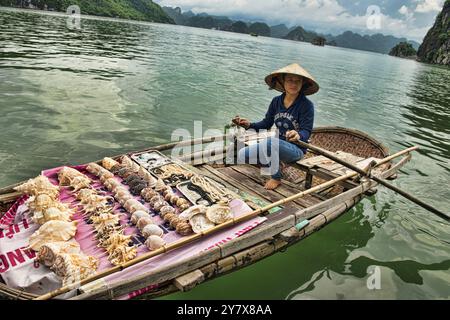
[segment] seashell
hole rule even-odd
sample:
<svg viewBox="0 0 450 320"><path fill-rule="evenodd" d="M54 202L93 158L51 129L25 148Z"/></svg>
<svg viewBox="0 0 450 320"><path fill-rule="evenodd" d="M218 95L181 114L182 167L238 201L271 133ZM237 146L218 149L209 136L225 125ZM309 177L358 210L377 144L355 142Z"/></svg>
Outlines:
<svg viewBox="0 0 450 320"><path fill-rule="evenodd" d="M166 189L163 190L162 193L164 197L168 194L173 194L173 191L171 187L167 186Z"/></svg>
<svg viewBox="0 0 450 320"><path fill-rule="evenodd" d="M42 225L39 229L30 236L29 241L29 247L37 252L41 247L43 245L50 242L62 241L66 241L72 238L76 234L77 228L77 221L69 222L62 221L56 220L51 220Z"/></svg>
<svg viewBox="0 0 450 320"><path fill-rule="evenodd" d="M150 224L154 224L154 223L150 216L144 216L140 218L139 218L136 225L138 229L142 231L145 226ZM135 213L138 212L137 210Z"/></svg>
<svg viewBox="0 0 450 320"><path fill-rule="evenodd" d="M142 230L142 235L146 238L147 238L153 235L161 237L164 233L164 231L158 226L154 224L147 224Z"/></svg>
<svg viewBox="0 0 450 320"><path fill-rule="evenodd" d="M149 210L143 205L138 201L134 202L136 203L132 203L129 207L129 211L128 212L132 214L136 211L143 211L148 213Z"/></svg>
<svg viewBox="0 0 450 320"><path fill-rule="evenodd" d="M162 179L158 179L155 185L155 190L159 192L163 191L167 187Z"/></svg>
<svg viewBox="0 0 450 320"><path fill-rule="evenodd" d="M197 214L204 213L206 213L206 209L208 209L203 205L198 205L190 207L190 208L183 211L179 214L179 218L183 220L187 221L193 216Z"/></svg>
<svg viewBox="0 0 450 320"><path fill-rule="evenodd" d="M170 203L174 204L175 206L176 204L176 202L180 199L179 196L176 195L176 194L172 194L174 195L171 195L170 199Z"/></svg>
<svg viewBox="0 0 450 320"><path fill-rule="evenodd" d="M161 237L154 235L152 235L148 237L148 238L145 242L145 244L149 250L156 250L164 246L165 245L165 241Z"/></svg>
<svg viewBox="0 0 450 320"><path fill-rule="evenodd" d="M152 188L146 187L148 188L144 188L141 192L141 197L147 202L149 202L151 198L158 195L158 193L154 190Z"/></svg>
<svg viewBox="0 0 450 320"><path fill-rule="evenodd" d="M43 216L42 214L42 219L38 219L37 217L33 216L33 220L37 223L39 224L43 224L47 222L47 221L56 220L64 221L69 222L71 221L72 213L73 212L67 211L61 211L60 209L53 207L44 210Z"/></svg>
<svg viewBox="0 0 450 320"><path fill-rule="evenodd" d="M120 184L116 186L112 189L112 192L115 196L118 192L122 191L126 191L125 192L129 193L129 190L125 187L122 185Z"/></svg>
<svg viewBox="0 0 450 320"><path fill-rule="evenodd" d="M121 176L119 177L125 178L132 174L132 172L130 172L128 168L122 166L117 172L117 175Z"/></svg>
<svg viewBox="0 0 450 320"><path fill-rule="evenodd" d="M115 214L109 213L102 213L96 216L91 216L90 219L95 225L96 230L97 228L101 229L107 226L116 226L119 224L120 220L120 216Z"/></svg>
<svg viewBox="0 0 450 320"><path fill-rule="evenodd" d="M164 215L164 219L163 217L164 221L165 221L169 223L170 223L171 220L175 217L176 217L178 216L174 213L167 213Z"/></svg>
<svg viewBox="0 0 450 320"><path fill-rule="evenodd" d="M164 206L169 205L166 201L162 200L158 201L153 204L153 209L158 212L159 212L160 209Z"/></svg>
<svg viewBox="0 0 450 320"><path fill-rule="evenodd" d="M140 210L136 210L132 215L130 220L132 224L134 224L136 225L139 219L143 217L149 217L150 219L150 216L148 212Z"/></svg>
<svg viewBox="0 0 450 320"><path fill-rule="evenodd" d="M64 166L58 173L58 178L60 185L63 185L68 186L74 178L79 176L83 176L78 170L68 167Z"/></svg>
<svg viewBox="0 0 450 320"><path fill-rule="evenodd" d="M159 201L164 201L164 200L159 194L151 198L149 202L152 207L153 207L154 204Z"/></svg>
<svg viewBox="0 0 450 320"><path fill-rule="evenodd" d="M183 221L184 220L182 220L177 216L175 216L170 219L169 223L172 228L176 228L178 224L179 223Z"/></svg>
<svg viewBox="0 0 450 320"><path fill-rule="evenodd" d="M156 183L157 179L152 176L145 168L141 167L140 167L137 174L152 187L154 187Z"/></svg>
<svg viewBox="0 0 450 320"><path fill-rule="evenodd" d="M87 165L86 170L90 173L96 176L99 176L100 172L105 169L96 163L92 162Z"/></svg>
<svg viewBox="0 0 450 320"><path fill-rule="evenodd" d="M136 195L134 196L139 196L142 190L147 187L147 184L141 183L142 184L138 184L131 187L130 190L131 194Z"/></svg>
<svg viewBox="0 0 450 320"><path fill-rule="evenodd" d="M113 190L113 188L121 185L119 181L118 181L114 178L110 178L103 182L103 183L108 190L111 191Z"/></svg>
<svg viewBox="0 0 450 320"><path fill-rule="evenodd" d="M182 198L179 198L176 203L176 204L179 208L181 206L189 203L186 199Z"/></svg>
<svg viewBox="0 0 450 320"><path fill-rule="evenodd" d="M169 205L167 205L163 206L160 210L160 216L164 218L164 216L168 213L175 213L175 208L173 208L173 207Z"/></svg>
<svg viewBox="0 0 450 320"><path fill-rule="evenodd" d="M88 199L89 199L93 196L98 194L97 193L94 189L81 189L77 194L76 198L82 202L86 203Z"/></svg>
<svg viewBox="0 0 450 320"><path fill-rule="evenodd" d="M136 179L140 181L142 181L142 180L139 176L135 174L132 174L125 179L123 180L128 184L130 184L130 182Z"/></svg>
<svg viewBox="0 0 450 320"><path fill-rule="evenodd" d="M200 214L196 214L189 219L189 222L191 226L194 233L200 233L209 229L215 226L215 224L208 219L205 214L201 213Z"/></svg>
<svg viewBox="0 0 450 320"><path fill-rule="evenodd" d="M39 194L33 199L29 203L29 207L31 211L36 212L42 212L50 207L54 206L55 205L55 201L50 195L46 194Z"/></svg>
<svg viewBox="0 0 450 320"><path fill-rule="evenodd" d="M100 181L105 180L111 178L115 177L114 176L114 174L109 171L106 170L102 168L102 169L99 174Z"/></svg>
<svg viewBox="0 0 450 320"><path fill-rule="evenodd" d="M117 175L119 171L122 167L120 164L118 164L114 165L111 169L109 169L113 174Z"/></svg>
<svg viewBox="0 0 450 320"><path fill-rule="evenodd" d="M76 192L81 189L86 188L90 188L90 186L91 180L87 177L83 175L84 176L78 176L72 179L70 183L70 185L74 190L74 192Z"/></svg>
<svg viewBox="0 0 450 320"><path fill-rule="evenodd" d="M233 218L233 214L230 207L228 205L222 204L216 204L209 207L207 208L206 213L206 217L211 221L216 224L220 224L224 222Z"/></svg>
<svg viewBox="0 0 450 320"><path fill-rule="evenodd" d="M30 196L36 196L40 194L47 194L55 200L58 199L59 193L59 187L52 184L48 178L40 174L37 178L31 179L13 189L23 194L26 194Z"/></svg>
<svg viewBox="0 0 450 320"><path fill-rule="evenodd" d="M54 263L51 268L57 275L64 278L63 283L78 281L88 277L89 276L94 274L97 269L99 261L95 257L88 256L81 254L59 254L56 258Z"/></svg>
<svg viewBox="0 0 450 320"><path fill-rule="evenodd" d="M164 196L164 200L168 202L170 202L171 197L175 194L171 193L166 193Z"/></svg>
<svg viewBox="0 0 450 320"><path fill-rule="evenodd" d="M141 167L137 163L133 161L131 167L131 171L135 173L138 173Z"/></svg>
<svg viewBox="0 0 450 320"><path fill-rule="evenodd" d="M101 240L100 243L100 247L107 248L107 252L110 253L114 251L117 247L126 246L130 243L131 239L131 235L125 235L121 232L124 232L122 231L118 232L114 232L109 235L108 239Z"/></svg>
<svg viewBox="0 0 450 320"><path fill-rule="evenodd" d="M109 259L110 257L110 262L114 265L119 265L123 263L127 262L135 258L137 254L137 249L138 248L134 247L120 246L122 247L118 247L110 254Z"/></svg>
<svg viewBox="0 0 450 320"><path fill-rule="evenodd" d="M178 223L176 227L176 232L180 234L181 235L185 236L191 234L193 231L191 225L187 222L182 221Z"/></svg>
<svg viewBox="0 0 450 320"><path fill-rule="evenodd" d="M184 204L180 206L179 207L180 211L184 211L190 207L190 204L186 203L187 204Z"/></svg>
<svg viewBox="0 0 450 320"><path fill-rule="evenodd" d="M82 253L78 242L74 241L59 241L57 242L53 242L45 244L40 248L37 254L36 259L41 263L50 268L54 263L57 256L61 254L77 254Z"/></svg>
<svg viewBox="0 0 450 320"><path fill-rule="evenodd" d="M123 206L128 200L133 199L135 198L129 193L127 193L119 197L116 197L117 201Z"/></svg>
<svg viewBox="0 0 450 320"><path fill-rule="evenodd" d="M132 168L134 162L127 156L125 155L120 158L121 165L124 167L131 168Z"/></svg>
<svg viewBox="0 0 450 320"><path fill-rule="evenodd" d="M120 164L119 163L113 159L108 157L104 157L102 161L102 165L105 169L110 170L115 166Z"/></svg>

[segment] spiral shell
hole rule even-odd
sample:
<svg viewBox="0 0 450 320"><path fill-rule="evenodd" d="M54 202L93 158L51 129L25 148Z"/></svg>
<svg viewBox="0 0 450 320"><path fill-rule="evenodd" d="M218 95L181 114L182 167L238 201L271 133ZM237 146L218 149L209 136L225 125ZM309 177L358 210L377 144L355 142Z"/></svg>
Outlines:
<svg viewBox="0 0 450 320"><path fill-rule="evenodd" d="M136 225L139 230L142 231L144 227L150 224L155 224L150 216L144 216L140 218L139 218Z"/></svg>
<svg viewBox="0 0 450 320"><path fill-rule="evenodd" d="M168 205L164 205L166 206L161 207L160 212L160 216L164 218L164 216L168 213L175 213L175 209L172 206Z"/></svg>
<svg viewBox="0 0 450 320"><path fill-rule="evenodd" d="M113 159L108 157L105 157L102 161L102 165L105 169L110 170L115 166L120 164L119 163Z"/></svg>
<svg viewBox="0 0 450 320"><path fill-rule="evenodd" d="M164 231L158 226L154 224L147 224L142 230L142 235L146 238L151 237L149 236L155 235L161 237L164 233Z"/></svg>
<svg viewBox="0 0 450 320"><path fill-rule="evenodd" d="M53 265L57 256L57 255L65 253L66 254L77 254L81 253L80 247L77 241L59 241L57 242L53 242L45 244L40 248L37 254L36 259L41 263L48 267Z"/></svg>
<svg viewBox="0 0 450 320"><path fill-rule="evenodd" d="M59 193L59 187L52 184L46 176L41 175L33 179L31 179L13 189L23 194L26 194L30 196L36 196L40 194L47 194L54 200L58 199Z"/></svg>
<svg viewBox="0 0 450 320"><path fill-rule="evenodd" d="M176 204L179 208L181 206L189 203L186 199L182 198L179 198L176 203Z"/></svg>
<svg viewBox="0 0 450 320"><path fill-rule="evenodd" d="M152 207L153 207L156 202L160 201L164 201L164 199L159 195L155 195L157 196L152 197L149 202Z"/></svg>
<svg viewBox="0 0 450 320"><path fill-rule="evenodd" d="M151 198L158 195L158 193L154 190L151 188L147 187L147 188L142 189L141 194L141 196L146 202L150 202Z"/></svg>
<svg viewBox="0 0 450 320"><path fill-rule="evenodd" d="M182 221L178 223L176 227L176 232L181 235L184 236L191 234L193 231L191 225L187 222Z"/></svg>
<svg viewBox="0 0 450 320"><path fill-rule="evenodd" d="M164 206L168 205L168 203L163 200L162 200L155 202L153 205L153 209L158 212L159 212L160 209Z"/></svg>
<svg viewBox="0 0 450 320"><path fill-rule="evenodd" d="M146 217L150 218L150 214L149 216L148 212L140 210L136 210L132 215L130 220L132 224L136 224L140 218L145 217Z"/></svg>
<svg viewBox="0 0 450 320"><path fill-rule="evenodd" d="M150 235L145 242L145 244L149 250L156 250L164 246L165 245L165 241L162 238L155 235Z"/></svg>
<svg viewBox="0 0 450 320"><path fill-rule="evenodd" d="M111 191L116 187L121 185L119 181L118 181L114 178L109 178L103 183L108 190Z"/></svg>

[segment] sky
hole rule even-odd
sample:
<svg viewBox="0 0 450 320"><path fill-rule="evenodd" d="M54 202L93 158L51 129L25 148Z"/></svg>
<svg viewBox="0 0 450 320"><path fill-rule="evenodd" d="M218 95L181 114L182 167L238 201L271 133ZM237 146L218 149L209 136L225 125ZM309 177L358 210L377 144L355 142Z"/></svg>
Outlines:
<svg viewBox="0 0 450 320"><path fill-rule="evenodd" d="M391 35L421 42L429 29L434 23L435 18L442 8L445 0L313 0L153 0L161 6L180 7L183 12L190 10L197 14L203 12L213 15L222 15L227 16L235 20L240 19L253 22L260 21L272 25L284 23L289 27L296 25L300 25L306 29L326 34L330 33L336 35L348 30L364 34L381 33L385 35Z"/></svg>

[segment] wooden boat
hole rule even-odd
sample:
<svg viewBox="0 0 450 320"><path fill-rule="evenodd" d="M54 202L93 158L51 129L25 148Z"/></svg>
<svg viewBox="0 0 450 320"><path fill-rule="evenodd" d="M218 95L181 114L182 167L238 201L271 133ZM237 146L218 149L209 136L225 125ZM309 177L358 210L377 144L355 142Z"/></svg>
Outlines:
<svg viewBox="0 0 450 320"><path fill-rule="evenodd" d="M179 290L186 291L204 282L245 267L297 243L309 235L315 232L345 213L367 195L373 195L376 191L376 184L373 180L347 178L322 188L323 183L333 181L349 174L349 170L342 166L319 155L309 152L306 157L290 168L291 181L286 181L274 191L264 190L264 181L258 168L252 165L221 165L216 162L225 158L221 148L189 155L192 164L189 168L222 183L239 194L253 210L290 197L303 191L305 195L281 206L281 210L270 214L264 214L267 220L257 227L239 237L171 264L107 286L100 285L91 289L78 290L72 299L114 299L135 292L128 297L137 296L148 299L170 294ZM384 163L375 169L379 178L396 178L396 172L412 157L408 150L390 157L386 146L361 131L337 127L320 127L315 128L310 140L313 145L324 148L360 167L366 167L371 159L385 159ZM0 218L20 195L12 189L20 183L0 189ZM35 299L36 295L7 286L2 280L0 284L0 296L10 299ZM172 143L146 149L164 152L172 149L177 143ZM243 138L247 144L265 137L260 135L248 135ZM204 146L214 138L204 138L199 140L191 140L188 144L199 144ZM399 162L393 163L393 158L402 156ZM194 160L201 154L201 161Z"/></svg>

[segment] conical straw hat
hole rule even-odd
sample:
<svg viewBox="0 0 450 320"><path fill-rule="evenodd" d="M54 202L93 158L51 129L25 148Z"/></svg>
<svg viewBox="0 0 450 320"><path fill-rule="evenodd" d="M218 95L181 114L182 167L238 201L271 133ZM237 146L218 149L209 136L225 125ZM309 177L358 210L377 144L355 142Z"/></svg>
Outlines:
<svg viewBox="0 0 450 320"><path fill-rule="evenodd" d="M298 75L306 79L306 88L304 82L303 87L303 93L306 95L310 95L316 93L319 89L319 85L309 73L297 63L293 63L274 72L265 77L265 81L271 89L274 89L281 92L285 92L283 85L282 79L279 75L286 74L291 74Z"/></svg>

